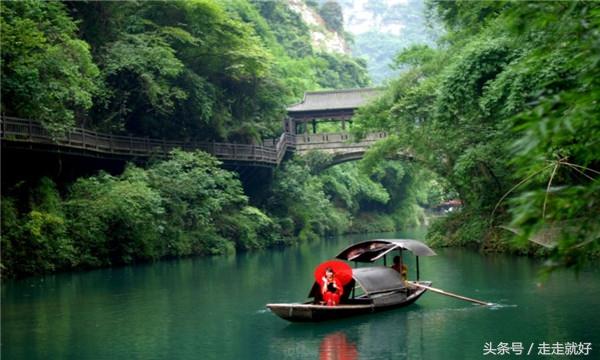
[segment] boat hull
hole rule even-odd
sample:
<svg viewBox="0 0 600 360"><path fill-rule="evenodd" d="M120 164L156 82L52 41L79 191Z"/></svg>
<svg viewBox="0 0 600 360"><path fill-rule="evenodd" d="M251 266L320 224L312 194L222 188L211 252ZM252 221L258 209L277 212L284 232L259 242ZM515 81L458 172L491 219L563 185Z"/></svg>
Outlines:
<svg viewBox="0 0 600 360"><path fill-rule="evenodd" d="M352 304L343 304L335 306L330 306L307 303L297 303L267 304L267 308L272 312L283 319L294 322L317 322L331 320L372 313L392 309L409 305L414 302L428 290L420 287L408 295L401 292L394 292L383 294L375 295ZM431 282L427 281L423 281L419 284L430 286Z"/></svg>

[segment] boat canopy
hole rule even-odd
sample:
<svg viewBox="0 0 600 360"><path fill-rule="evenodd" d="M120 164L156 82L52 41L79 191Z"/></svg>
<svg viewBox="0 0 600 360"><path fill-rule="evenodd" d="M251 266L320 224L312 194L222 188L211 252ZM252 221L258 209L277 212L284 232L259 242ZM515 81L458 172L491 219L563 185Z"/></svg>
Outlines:
<svg viewBox="0 0 600 360"><path fill-rule="evenodd" d="M419 241L411 239L374 239L354 244L348 247L335 257L342 260L361 262L374 262L393 250L398 249L408 250L412 252L417 256L433 256L437 254L426 245Z"/></svg>
<svg viewBox="0 0 600 360"><path fill-rule="evenodd" d="M405 287L400 275L396 270L387 267L379 266L373 267L357 268L353 269L353 277L358 284L364 290L367 295L384 292L398 290Z"/></svg>

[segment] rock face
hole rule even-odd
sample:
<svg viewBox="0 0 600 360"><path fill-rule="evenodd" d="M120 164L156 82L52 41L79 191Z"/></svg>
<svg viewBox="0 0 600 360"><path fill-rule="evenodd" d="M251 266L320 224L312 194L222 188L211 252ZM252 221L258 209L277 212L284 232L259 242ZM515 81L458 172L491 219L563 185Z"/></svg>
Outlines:
<svg viewBox="0 0 600 360"><path fill-rule="evenodd" d="M310 30L311 42L314 49L326 52L340 53L350 55L351 51L349 46L343 36L338 33L338 32L327 29L325 22L316 9L309 6L302 0L288 0L288 5L291 10L299 14L304 22L307 24Z"/></svg>

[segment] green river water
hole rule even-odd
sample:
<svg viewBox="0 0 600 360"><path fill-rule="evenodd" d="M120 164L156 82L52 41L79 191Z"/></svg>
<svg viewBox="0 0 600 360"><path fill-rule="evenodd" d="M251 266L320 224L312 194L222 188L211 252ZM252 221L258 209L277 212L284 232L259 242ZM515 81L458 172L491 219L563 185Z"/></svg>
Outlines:
<svg viewBox="0 0 600 360"><path fill-rule="evenodd" d="M2 359L442 359L515 358L574 358L566 355L537 356L544 343L555 346L557 352L568 343L591 343L588 355L580 358L600 359L600 270L587 270L577 274L559 270L543 281L537 276L542 263L528 258L499 255L484 256L470 250L438 249L438 256L421 259L421 279L433 281L436 287L500 304L494 307L483 307L428 292L414 304L400 309L320 324L291 324L265 310L265 303L304 301L311 285L313 268L351 243L375 237L362 235L333 238L281 249L274 249L225 257L202 257L142 265L39 277L2 283L1 345ZM484 355L486 343L496 350L502 341L511 347L511 355ZM423 238L422 230L378 236ZM414 260L409 258L409 277L414 276ZM523 346L522 355L515 355L519 345Z"/></svg>

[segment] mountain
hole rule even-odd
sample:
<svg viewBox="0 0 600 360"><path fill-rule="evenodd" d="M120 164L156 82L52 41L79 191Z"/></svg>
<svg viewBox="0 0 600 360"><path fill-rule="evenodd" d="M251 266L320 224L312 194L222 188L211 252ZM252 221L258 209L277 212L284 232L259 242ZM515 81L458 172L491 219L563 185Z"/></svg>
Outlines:
<svg viewBox="0 0 600 360"><path fill-rule="evenodd" d="M370 76L375 84L380 84L395 76L400 71L389 68L394 56L401 50L414 44L424 44L433 45L441 30L434 25L432 29L427 22L425 0L338 0L343 12L345 29L354 36L354 44L350 45L354 56L365 58Z"/></svg>

